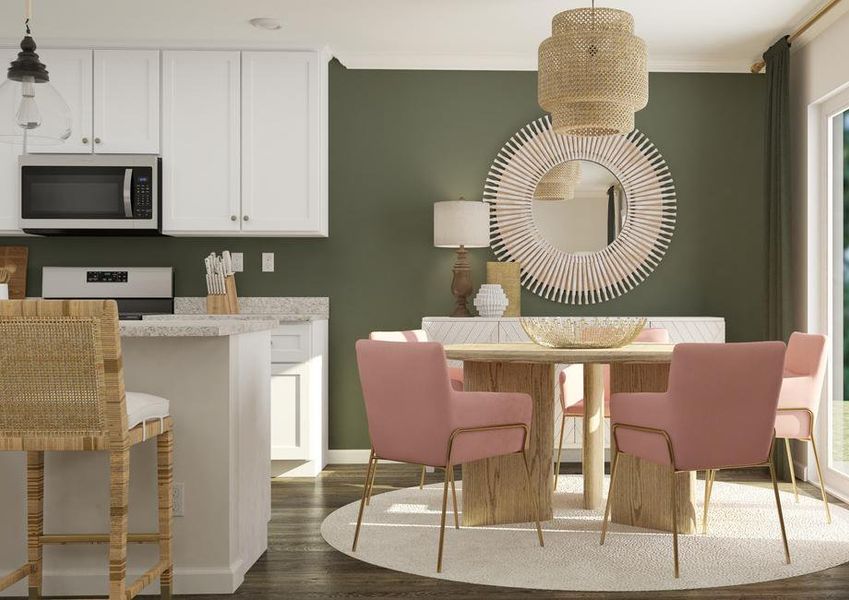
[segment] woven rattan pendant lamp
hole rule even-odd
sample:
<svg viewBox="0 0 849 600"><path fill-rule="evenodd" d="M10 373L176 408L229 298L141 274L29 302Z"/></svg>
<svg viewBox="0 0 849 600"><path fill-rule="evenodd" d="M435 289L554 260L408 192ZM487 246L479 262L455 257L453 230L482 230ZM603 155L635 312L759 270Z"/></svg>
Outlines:
<svg viewBox="0 0 849 600"><path fill-rule="evenodd" d="M565 135L594 136L625 134L634 129L634 113L646 106L648 99L647 49L644 41L633 34L634 24L633 17L625 11L607 8L596 8L593 1L593 7L565 11L556 15L552 22L552 35L539 46L538 99L540 106L551 114L555 132Z"/></svg>
<svg viewBox="0 0 849 600"><path fill-rule="evenodd" d="M532 197L536 200L549 201L558 201L574 199L576 188L580 180L581 171L579 161L566 161L558 164L551 168L539 181Z"/></svg>

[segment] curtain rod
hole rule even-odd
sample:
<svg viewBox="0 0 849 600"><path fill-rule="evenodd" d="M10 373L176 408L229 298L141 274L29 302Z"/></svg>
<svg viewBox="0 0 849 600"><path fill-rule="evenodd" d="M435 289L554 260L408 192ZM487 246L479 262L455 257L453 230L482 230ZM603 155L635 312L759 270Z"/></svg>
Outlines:
<svg viewBox="0 0 849 600"><path fill-rule="evenodd" d="M800 36L806 32L809 28L842 0L829 0L818 9L794 31L789 36L789 42L793 42ZM755 74L759 73L764 69L765 65L764 60L759 60L752 65L750 71Z"/></svg>

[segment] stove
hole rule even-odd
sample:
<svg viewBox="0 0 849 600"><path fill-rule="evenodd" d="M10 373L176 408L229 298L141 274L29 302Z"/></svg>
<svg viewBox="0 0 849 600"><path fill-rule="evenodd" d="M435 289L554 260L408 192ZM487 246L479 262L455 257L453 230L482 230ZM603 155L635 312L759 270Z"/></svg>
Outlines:
<svg viewBox="0 0 849 600"><path fill-rule="evenodd" d="M44 267L42 271L42 296L46 299L115 299L118 305L119 318L125 320L141 320L145 315L174 314L173 268L169 267Z"/></svg>

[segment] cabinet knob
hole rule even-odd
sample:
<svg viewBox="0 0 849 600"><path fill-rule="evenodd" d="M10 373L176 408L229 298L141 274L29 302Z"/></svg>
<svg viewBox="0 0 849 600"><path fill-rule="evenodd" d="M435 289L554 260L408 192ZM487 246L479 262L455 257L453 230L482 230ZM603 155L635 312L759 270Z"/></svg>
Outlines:
<svg viewBox="0 0 849 600"><path fill-rule="evenodd" d="M232 215L231 217L231 221L237 221L237 217L236 215Z"/></svg>
<svg viewBox="0 0 849 600"><path fill-rule="evenodd" d="M83 137L81 141L83 144L87 144L89 143L89 139L87 137Z"/></svg>
<svg viewBox="0 0 849 600"><path fill-rule="evenodd" d="M248 215L244 215L243 218L244 221L249 221L249 217Z"/></svg>
<svg viewBox="0 0 849 600"><path fill-rule="evenodd" d="M94 140L95 144L99 144L101 143L101 139L99 137L95 137Z"/></svg>

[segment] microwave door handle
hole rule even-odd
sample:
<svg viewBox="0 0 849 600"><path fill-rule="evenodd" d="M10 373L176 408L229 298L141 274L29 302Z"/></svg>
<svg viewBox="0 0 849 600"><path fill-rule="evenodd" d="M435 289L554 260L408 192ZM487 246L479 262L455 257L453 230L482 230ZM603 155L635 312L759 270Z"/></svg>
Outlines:
<svg viewBox="0 0 849 600"><path fill-rule="evenodd" d="M123 201L125 217L129 219L133 217L131 201L131 189L133 169L129 168L125 169L123 189Z"/></svg>

